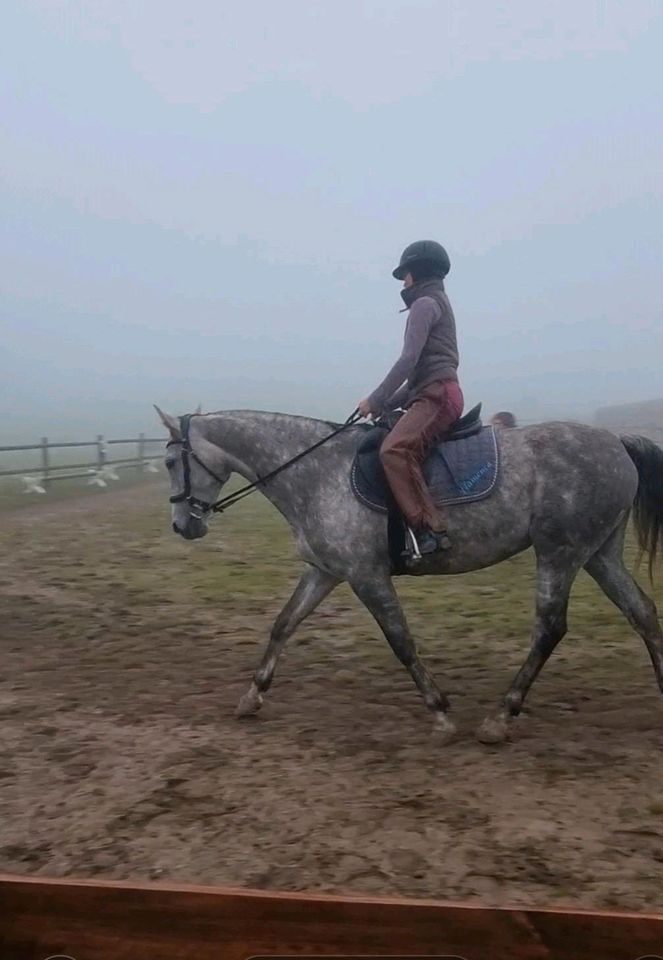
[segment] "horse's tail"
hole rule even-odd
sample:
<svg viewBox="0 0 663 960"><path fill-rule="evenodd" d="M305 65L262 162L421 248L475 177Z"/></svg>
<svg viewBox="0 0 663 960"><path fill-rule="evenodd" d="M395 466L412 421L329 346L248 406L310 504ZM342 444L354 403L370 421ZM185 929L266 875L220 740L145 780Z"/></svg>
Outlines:
<svg viewBox="0 0 663 960"><path fill-rule="evenodd" d="M638 488L633 507L633 518L641 552L649 555L649 573L651 578L659 549L663 527L663 449L649 439L639 436L626 436L620 438L637 469L639 478Z"/></svg>

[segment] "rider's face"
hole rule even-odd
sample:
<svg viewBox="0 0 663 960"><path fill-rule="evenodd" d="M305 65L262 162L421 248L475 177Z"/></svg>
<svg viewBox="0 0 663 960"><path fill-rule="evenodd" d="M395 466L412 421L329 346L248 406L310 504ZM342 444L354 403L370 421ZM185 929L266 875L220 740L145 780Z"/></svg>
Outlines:
<svg viewBox="0 0 663 960"><path fill-rule="evenodd" d="M405 289L406 289L412 286L414 282L412 275L408 272L405 276L403 281L403 285Z"/></svg>

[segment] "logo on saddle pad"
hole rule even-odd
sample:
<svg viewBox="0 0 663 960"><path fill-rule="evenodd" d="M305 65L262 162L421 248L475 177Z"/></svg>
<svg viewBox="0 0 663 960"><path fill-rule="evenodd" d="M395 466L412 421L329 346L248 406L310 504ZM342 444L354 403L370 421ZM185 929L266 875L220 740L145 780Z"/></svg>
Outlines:
<svg viewBox="0 0 663 960"><path fill-rule="evenodd" d="M463 493L471 493L474 488L486 474L490 473L493 467L492 463L487 462L468 478L457 482L458 489Z"/></svg>

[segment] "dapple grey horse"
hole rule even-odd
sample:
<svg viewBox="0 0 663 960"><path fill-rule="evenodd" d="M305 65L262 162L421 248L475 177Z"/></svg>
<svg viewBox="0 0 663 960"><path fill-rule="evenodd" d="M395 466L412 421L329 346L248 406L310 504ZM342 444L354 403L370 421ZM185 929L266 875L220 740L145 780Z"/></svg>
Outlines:
<svg viewBox="0 0 663 960"><path fill-rule="evenodd" d="M501 478L496 490L487 500L449 507L448 516L452 550L424 559L410 570L414 574L458 574L494 565L533 546L536 555L538 583L531 650L496 712L484 720L478 731L480 741L494 743L507 739L511 717L518 715L532 683L565 633L569 593L576 575L584 567L645 640L659 686L663 692L663 636L654 602L642 591L624 565L622 557L628 518L633 514L641 548L654 562L663 521L663 450L645 438L621 438L592 426L557 422L501 432ZM265 495L289 523L306 568L294 592L273 625L269 642L247 693L241 698L237 715L246 716L259 710L285 643L297 627L339 583L346 582L374 617L398 659L409 671L445 740L454 733L447 699L418 656L390 575L386 518L362 505L351 492L349 473L361 428L350 427L260 487ZM187 540L206 535L211 506L232 472L254 482L329 434L334 425L305 417L247 411L209 413L180 419L158 411L171 436L165 457L173 495L172 528Z"/></svg>

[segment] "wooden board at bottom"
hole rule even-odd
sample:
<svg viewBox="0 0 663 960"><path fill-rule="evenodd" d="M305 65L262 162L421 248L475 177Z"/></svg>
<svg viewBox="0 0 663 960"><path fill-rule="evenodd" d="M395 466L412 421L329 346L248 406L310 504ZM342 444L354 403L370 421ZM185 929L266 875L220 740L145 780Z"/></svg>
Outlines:
<svg viewBox="0 0 663 960"><path fill-rule="evenodd" d="M242 960L254 956L377 956L459 956L467 960L626 960L663 955L663 916L583 912L543 909L495 909L472 905L380 898L367 898L134 883L57 880L0 875L0 960L41 960L60 955L80 960Z"/></svg>

